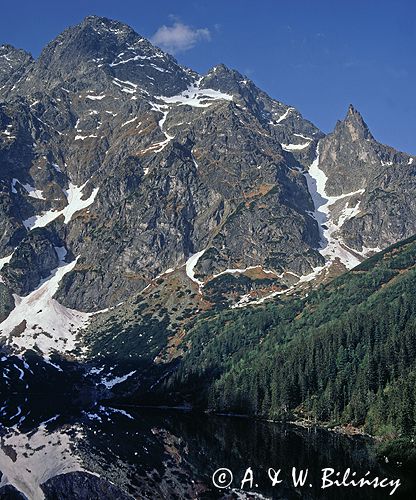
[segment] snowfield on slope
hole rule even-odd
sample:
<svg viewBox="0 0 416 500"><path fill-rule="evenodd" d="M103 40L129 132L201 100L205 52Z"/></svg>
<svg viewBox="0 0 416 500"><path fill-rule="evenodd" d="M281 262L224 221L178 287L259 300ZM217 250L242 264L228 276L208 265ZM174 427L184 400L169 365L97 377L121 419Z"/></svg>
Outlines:
<svg viewBox="0 0 416 500"><path fill-rule="evenodd" d="M66 253L64 249L56 248L57 254L61 261L59 266L52 271L51 275L40 283L38 287L26 296L22 297L14 295L15 307L10 314L0 325L0 338L4 339L6 345L14 347L14 351L23 352L28 349L40 350L46 357L55 351L63 353L73 351L77 345L77 333L86 326L92 313L86 313L67 308L53 298L64 275L71 271L75 266L77 259L68 264L64 260Z"/></svg>
<svg viewBox="0 0 416 500"><path fill-rule="evenodd" d="M100 188L95 188L87 199L82 199L83 195L82 193L88 181L79 187L69 182L69 187L65 192L68 203L66 207L61 210L50 210L42 213L42 214L33 216L23 221L24 226L29 230L40 227L44 227L61 215L64 215L64 223L67 224L72 218L75 213L90 206L94 201L99 189Z"/></svg>
<svg viewBox="0 0 416 500"><path fill-rule="evenodd" d="M159 96L157 98L168 104L188 105L195 107L209 107L217 100L233 101L233 96L213 89L201 89L200 84L203 78L201 77L189 86L188 89L177 95L171 97Z"/></svg>
<svg viewBox="0 0 416 500"><path fill-rule="evenodd" d="M194 269L195 268L197 264L199 259L200 259L207 249L207 247L199 252L196 253L189 256L188 260L186 261L185 268L187 276L193 281L198 284L200 288L202 287L204 283L196 278L195 276Z"/></svg>
<svg viewBox="0 0 416 500"><path fill-rule="evenodd" d="M318 143L315 160L312 163L308 171L304 173L307 183L315 208L313 215L317 222L321 233L321 246L319 250L322 255L327 259L327 266L337 258L344 264L348 270L358 265L362 261L354 254L359 252L350 252L342 241L336 234L347 220L355 216L359 213L359 201L353 209L348 206L350 197L363 194L365 190L363 189L337 196L328 196L325 190L327 179L327 175L320 169L319 162L319 143ZM331 212L331 208L334 204L343 199L347 200L338 221L334 220Z"/></svg>

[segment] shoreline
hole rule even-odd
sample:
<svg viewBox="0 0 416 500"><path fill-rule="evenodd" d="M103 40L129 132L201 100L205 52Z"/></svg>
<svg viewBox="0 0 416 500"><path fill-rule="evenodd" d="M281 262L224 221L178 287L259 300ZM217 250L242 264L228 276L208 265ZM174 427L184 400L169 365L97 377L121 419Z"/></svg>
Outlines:
<svg viewBox="0 0 416 500"><path fill-rule="evenodd" d="M216 416L249 419L255 421L284 425L285 424L292 425L306 429L311 429L315 428L353 437L363 437L378 442L382 442L383 438L364 432L363 428L356 427L350 424L336 425L332 425L328 423L308 420L300 417L298 419L284 420L275 420L253 415L228 412L229 413L216 412L212 410L196 408L191 405L175 405L171 406L167 405L144 405L124 403L117 403L113 405L109 403L109 406L130 408L143 409L169 410L189 413L193 412Z"/></svg>

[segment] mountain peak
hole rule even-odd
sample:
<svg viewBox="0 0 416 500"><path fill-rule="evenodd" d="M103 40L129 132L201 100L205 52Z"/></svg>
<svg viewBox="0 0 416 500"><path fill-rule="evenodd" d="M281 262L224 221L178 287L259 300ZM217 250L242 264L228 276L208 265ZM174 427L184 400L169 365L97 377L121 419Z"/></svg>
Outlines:
<svg viewBox="0 0 416 500"><path fill-rule="evenodd" d="M174 58L153 45L131 27L121 22L104 17L89 15L76 25L67 28L45 47L36 63L33 77L28 85L33 89L34 82L38 84L40 90L61 87L63 80L70 89L89 87L104 90L113 80L128 81L148 92L159 95L174 95L188 88L191 78ZM67 81L68 75L72 76L73 87Z"/></svg>
<svg viewBox="0 0 416 500"><path fill-rule="evenodd" d="M33 57L29 53L22 49L19 49L9 44L1 44L0 47L0 57L1 57L10 62L10 56L15 56L28 58L32 58Z"/></svg>
<svg viewBox="0 0 416 500"><path fill-rule="evenodd" d="M93 15L89 15L84 18L82 22L77 25L80 27L90 27L99 33L105 31L109 31L114 33L118 35L134 33L136 32L128 25L119 21L104 17L100 16Z"/></svg>
<svg viewBox="0 0 416 500"><path fill-rule="evenodd" d="M374 139L369 129L360 112L351 104L350 104L346 115L343 121L337 123L335 131L341 132L347 130L352 140L367 139Z"/></svg>
<svg viewBox="0 0 416 500"><path fill-rule="evenodd" d="M348 109L348 114L351 114L358 113L358 111L354 106L352 103L350 103Z"/></svg>
<svg viewBox="0 0 416 500"><path fill-rule="evenodd" d="M221 63L216 65L209 69L209 70L205 76L207 77L209 76L219 78L223 78L242 79L243 77L237 70L229 68L225 64Z"/></svg>
<svg viewBox="0 0 416 500"><path fill-rule="evenodd" d="M233 94L240 92L240 84L245 78L237 71L233 69L228 68L225 64L221 63L211 68L206 74L203 78L202 83L202 87L212 88Z"/></svg>
<svg viewBox="0 0 416 500"><path fill-rule="evenodd" d="M83 19L82 23L88 23L105 22L110 23L117 22L119 21L110 20L112 19L103 16L93 15L88 15Z"/></svg>
<svg viewBox="0 0 416 500"><path fill-rule="evenodd" d="M91 51L91 49L97 52L108 50L109 46L117 48L114 46L126 43L131 43L138 40L142 40L144 38L135 32L130 26L121 22L104 17L92 15L86 17L79 23L66 29L51 42L48 46L59 47L64 47L69 44L77 44L78 51Z"/></svg>
<svg viewBox="0 0 416 500"><path fill-rule="evenodd" d="M1 44L0 47L0 54L1 54L7 53L11 51L18 50L15 47L9 44Z"/></svg>
<svg viewBox="0 0 416 500"><path fill-rule="evenodd" d="M33 58L29 53L21 49L17 49L13 45L5 44L0 46L0 86L2 91L5 92L9 87L11 88L22 75L27 67L33 63Z"/></svg>
<svg viewBox="0 0 416 500"><path fill-rule="evenodd" d="M225 64L221 63L219 64L218 64L209 69L208 74L213 73L223 73L223 72L227 73L231 71Z"/></svg>
<svg viewBox="0 0 416 500"><path fill-rule="evenodd" d="M360 112L351 104L350 104L348 108L347 114L344 121L348 121L353 122L357 125L368 129L368 127L363 118Z"/></svg>
<svg viewBox="0 0 416 500"><path fill-rule="evenodd" d="M364 121L360 112L355 108L353 104L349 104L348 110L347 112L346 119L357 119L363 122L364 124Z"/></svg>

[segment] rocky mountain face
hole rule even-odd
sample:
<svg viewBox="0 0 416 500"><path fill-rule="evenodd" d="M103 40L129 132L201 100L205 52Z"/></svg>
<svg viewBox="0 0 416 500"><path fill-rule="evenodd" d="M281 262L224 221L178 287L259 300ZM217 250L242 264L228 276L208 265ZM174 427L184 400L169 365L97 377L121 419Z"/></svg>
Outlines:
<svg viewBox="0 0 416 500"><path fill-rule="evenodd" d="M416 166L413 157L377 142L373 137L358 111L350 106L345 121L337 123L334 132L325 137L320 143L320 166L327 176L328 195L338 197L341 193L359 191L357 198L349 198L349 206L357 203L356 214L342 225L341 236L348 246L365 254L372 249L381 249L392 243L408 237L416 232L416 205L414 201Z"/></svg>
<svg viewBox="0 0 416 500"><path fill-rule="evenodd" d="M219 64L203 76L185 67L124 24L92 15L48 44L36 61L27 53L9 46L0 46L0 337L4 350L19 354L29 349L48 357L55 351L81 359L128 360L132 373L138 371L137 362L149 367L176 359L186 338L186 323L201 311L226 307L242 307L326 279L358 264L365 256L415 232L415 158L376 142L359 113L351 106L345 119L327 137L292 107L271 98L240 73Z"/></svg>
<svg viewBox="0 0 416 500"><path fill-rule="evenodd" d="M32 56L23 50L17 49L9 45L2 45L0 48L0 91L3 96L9 91L12 90L14 85L15 85L33 62Z"/></svg>

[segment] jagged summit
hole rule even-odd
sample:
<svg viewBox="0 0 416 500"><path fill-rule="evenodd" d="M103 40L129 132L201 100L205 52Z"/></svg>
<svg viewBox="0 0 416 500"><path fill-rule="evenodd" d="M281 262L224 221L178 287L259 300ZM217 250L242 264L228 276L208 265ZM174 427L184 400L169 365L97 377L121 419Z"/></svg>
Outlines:
<svg viewBox="0 0 416 500"><path fill-rule="evenodd" d="M406 202L407 192L414 183L412 179L414 167L414 158L378 142L373 136L359 111L351 104L343 121L337 121L334 131L321 140L319 164L326 177L326 193L334 198L332 209L342 222L339 234L348 247L368 255L372 250L376 250L416 232L416 225L410 213L415 213L416 208L413 201ZM406 213L404 217L397 215Z"/></svg>
<svg viewBox="0 0 416 500"><path fill-rule="evenodd" d="M348 110L346 115L345 120L355 121L359 123L365 127L365 128L369 128L365 122L361 114L353 105L354 104L349 104Z"/></svg>
<svg viewBox="0 0 416 500"><path fill-rule="evenodd" d="M31 54L26 51L22 49L17 48L9 44L0 45L0 66L4 71L8 73L9 78L15 70L22 65L26 65L33 61Z"/></svg>
<svg viewBox="0 0 416 500"><path fill-rule="evenodd" d="M173 95L186 89L192 79L186 68L182 68L173 57L154 46L146 39L126 24L103 17L95 16L88 16L77 25L69 27L48 44L43 50L24 80L20 81L21 93L26 94L32 91L51 91L62 86L62 81L66 84L65 88L79 90L99 87L103 92L113 79L130 82L152 94Z"/></svg>
<svg viewBox="0 0 416 500"><path fill-rule="evenodd" d="M88 32L93 37L98 36L104 45L112 40L116 40L120 43L131 43L140 40L144 43L151 43L144 37L135 31L132 27L125 23L105 17L99 16L91 15L85 17L81 22L65 30L60 36L64 36L67 32L74 33Z"/></svg>
<svg viewBox="0 0 416 500"><path fill-rule="evenodd" d="M346 115L343 121L337 123L338 131L342 133L343 130L347 129L352 139L352 140L367 139L374 139L369 129L360 112L351 104L350 104Z"/></svg>
<svg viewBox="0 0 416 500"><path fill-rule="evenodd" d="M207 88L212 87L210 88L220 89L232 93L241 93L242 85L246 84L254 85L251 81L241 75L238 71L229 68L224 64L221 63L209 69L202 79L201 86Z"/></svg>
<svg viewBox="0 0 416 500"><path fill-rule="evenodd" d="M30 68L26 65L26 75L19 74L19 87L13 89L15 94L26 95L34 92L51 91L56 88L60 89L63 81L66 89L77 91L90 86L104 90L110 80L130 82L152 95L174 96L186 90L199 76L196 72L180 65L174 57L155 46L127 24L101 16L89 15L76 25L70 26L44 47L39 57ZM239 73L223 64L218 64L208 71L200 83L201 88L210 88L236 95L243 94L250 98L249 92L261 92L250 80ZM4 51L18 50L8 46L4 46Z"/></svg>
<svg viewBox="0 0 416 500"><path fill-rule="evenodd" d="M88 15L78 23L67 28L61 35L65 34L68 31L80 30L90 28L102 35L108 32L112 33L117 36L122 37L133 33L136 37L145 38L139 34L129 25L120 21L102 16L92 15Z"/></svg>
<svg viewBox="0 0 416 500"><path fill-rule="evenodd" d="M6 55L10 52L18 50L13 46L9 44L5 43L6 44L0 44L0 57L4 57L5 53Z"/></svg>
<svg viewBox="0 0 416 500"><path fill-rule="evenodd" d="M237 75L241 76L241 74L237 71L228 67L223 63L221 63L212 67L207 71L207 75L215 74L218 75L222 74L233 75Z"/></svg>
<svg viewBox="0 0 416 500"><path fill-rule="evenodd" d="M350 114L354 114L357 113L359 114L358 110L356 109L352 103L350 103L348 107L348 112L346 113Z"/></svg>
<svg viewBox="0 0 416 500"><path fill-rule="evenodd" d="M3 91L11 87L17 82L24 72L33 62L33 56L24 50L16 48L9 44L0 45L0 97L2 92Z"/></svg>
<svg viewBox="0 0 416 500"><path fill-rule="evenodd" d="M88 15L78 24L88 24L98 26L96 25L115 26L120 26L129 30L133 29L127 24L120 21L109 18L104 16L92 15Z"/></svg>
<svg viewBox="0 0 416 500"><path fill-rule="evenodd" d="M0 45L0 57L8 61L8 57L18 56L16 55L32 57L30 53L23 49L17 48L10 44L6 43Z"/></svg>
<svg viewBox="0 0 416 500"><path fill-rule="evenodd" d="M222 80L231 80L235 82L240 82L244 80L248 82L249 80L236 70L228 67L225 64L221 63L210 68L204 76L204 80L205 79L212 81L217 80L221 81Z"/></svg>
<svg viewBox="0 0 416 500"><path fill-rule="evenodd" d="M155 48L144 38L127 25L120 22L97 16L88 16L78 24L67 28L46 46L39 58L39 65L46 66L55 63L55 59L65 57L64 65L69 69L76 64L91 61L102 61L102 65L114 63L113 59L124 50L140 49L141 56L150 51L156 52ZM139 44L143 45L139 49Z"/></svg>

